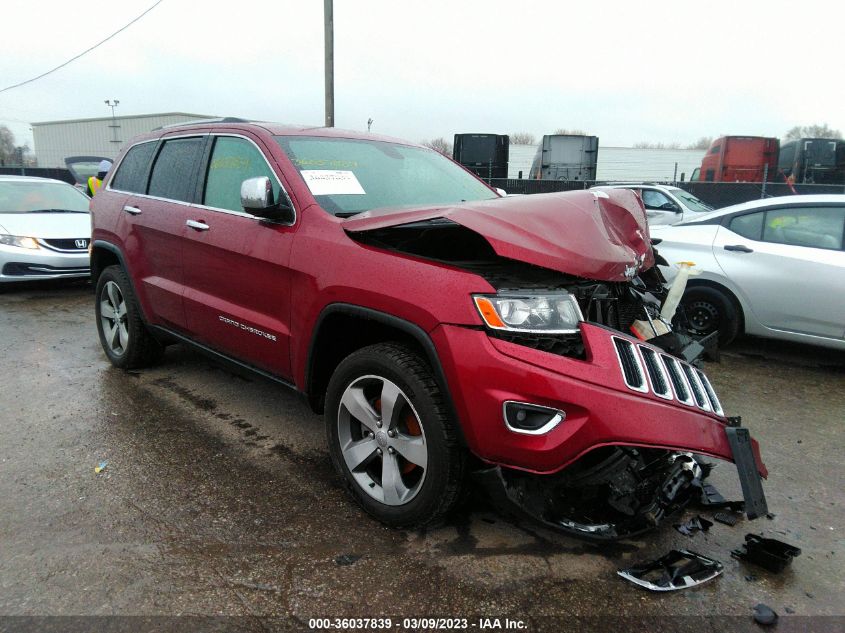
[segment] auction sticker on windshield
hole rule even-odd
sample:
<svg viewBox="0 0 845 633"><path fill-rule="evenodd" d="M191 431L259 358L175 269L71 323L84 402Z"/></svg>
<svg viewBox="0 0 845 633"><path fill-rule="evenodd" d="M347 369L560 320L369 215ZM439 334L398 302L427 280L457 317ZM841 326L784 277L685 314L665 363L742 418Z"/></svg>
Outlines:
<svg viewBox="0 0 845 633"><path fill-rule="evenodd" d="M346 170L301 170L301 174L313 195L365 194L364 190L353 172Z"/></svg>

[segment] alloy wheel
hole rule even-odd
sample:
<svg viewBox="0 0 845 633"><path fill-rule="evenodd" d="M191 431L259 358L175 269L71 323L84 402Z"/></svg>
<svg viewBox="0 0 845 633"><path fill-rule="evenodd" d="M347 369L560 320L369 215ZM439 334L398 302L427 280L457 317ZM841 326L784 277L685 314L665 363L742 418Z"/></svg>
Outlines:
<svg viewBox="0 0 845 633"><path fill-rule="evenodd" d="M347 467L360 488L375 500L390 506L399 506L408 503L418 494L425 478L428 456L424 429L419 417L409 399L399 386L384 377L368 375L357 378L347 386L340 400L337 419L340 448Z"/></svg>
<svg viewBox="0 0 845 633"><path fill-rule="evenodd" d="M127 319L127 306L126 301L117 283L109 280L103 287L100 298L99 308L103 335L105 342L112 354L116 356L122 356L126 351L129 340L129 335Z"/></svg>

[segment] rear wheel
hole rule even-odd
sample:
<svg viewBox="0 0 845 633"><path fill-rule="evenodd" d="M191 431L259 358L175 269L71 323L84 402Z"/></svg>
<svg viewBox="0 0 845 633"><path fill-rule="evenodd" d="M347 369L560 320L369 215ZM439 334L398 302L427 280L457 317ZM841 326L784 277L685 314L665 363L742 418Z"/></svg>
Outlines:
<svg viewBox="0 0 845 633"><path fill-rule="evenodd" d="M97 284L95 310L98 332L103 349L112 364L122 369L129 369L152 365L159 361L163 353L164 348L147 329L143 322L137 300L125 271L120 266L114 265L106 268L99 277Z"/></svg>
<svg viewBox="0 0 845 633"><path fill-rule="evenodd" d="M326 396L326 424L330 455L334 466L349 491L366 511L384 523L396 527L417 527L435 522L446 514L459 500L464 483L465 457L441 393L427 365L407 347L398 344L386 343L363 348L342 361L331 378Z"/></svg>
<svg viewBox="0 0 845 633"><path fill-rule="evenodd" d="M740 328L739 313L732 299L725 292L711 287L702 286L690 288L685 292L682 302L690 326L695 334L703 336L719 331L719 344L724 346L732 342L738 334Z"/></svg>

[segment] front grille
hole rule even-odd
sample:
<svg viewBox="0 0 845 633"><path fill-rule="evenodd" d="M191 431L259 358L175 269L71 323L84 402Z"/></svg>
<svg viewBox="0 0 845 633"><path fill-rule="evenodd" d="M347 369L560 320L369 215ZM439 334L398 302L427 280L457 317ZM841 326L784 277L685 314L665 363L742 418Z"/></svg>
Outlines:
<svg viewBox="0 0 845 633"><path fill-rule="evenodd" d="M82 276L90 274L90 267L79 267L69 268L57 267L40 264L10 262L3 265L2 274L6 276L33 276L56 275L73 275Z"/></svg>
<svg viewBox="0 0 845 633"><path fill-rule="evenodd" d="M621 338L613 337L614 342L626 385L633 390L646 392L648 388L645 382L645 377L633 344L629 341Z"/></svg>
<svg viewBox="0 0 845 633"><path fill-rule="evenodd" d="M80 252L88 250L89 238L79 238L57 239L46 239L40 240L43 245L54 250ZM76 243L78 239L80 243L84 242L84 246L79 247Z"/></svg>
<svg viewBox="0 0 845 633"><path fill-rule="evenodd" d="M723 416L724 412L712 386L704 373L691 365L665 353L660 352L652 347L615 336L612 336L623 379L628 388L644 393L649 392L649 388L656 396L669 400L677 399L681 403Z"/></svg>
<svg viewBox="0 0 845 633"><path fill-rule="evenodd" d="M657 353L652 349L641 345L640 349L652 388L653 392L660 397L670 399L672 398L672 392L669 383L669 378L658 357Z"/></svg>

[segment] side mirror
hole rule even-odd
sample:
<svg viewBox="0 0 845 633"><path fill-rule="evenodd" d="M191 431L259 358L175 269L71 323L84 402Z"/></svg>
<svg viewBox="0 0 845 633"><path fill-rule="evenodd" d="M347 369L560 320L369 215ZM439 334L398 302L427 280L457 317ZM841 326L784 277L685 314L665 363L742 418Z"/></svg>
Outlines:
<svg viewBox="0 0 845 633"><path fill-rule="evenodd" d="M660 210L671 211L678 213L682 213L682 211L677 205L670 201L664 203L660 206Z"/></svg>
<svg viewBox="0 0 845 633"><path fill-rule="evenodd" d="M292 222L294 218L293 208L286 199L276 202L274 198L272 184L268 177L257 177L244 180L241 186L241 205L245 211L259 217L270 220L282 222Z"/></svg>
<svg viewBox="0 0 845 633"><path fill-rule="evenodd" d="M508 194L507 193L504 189L500 188L495 188L496 192L501 196L503 197L507 197Z"/></svg>

